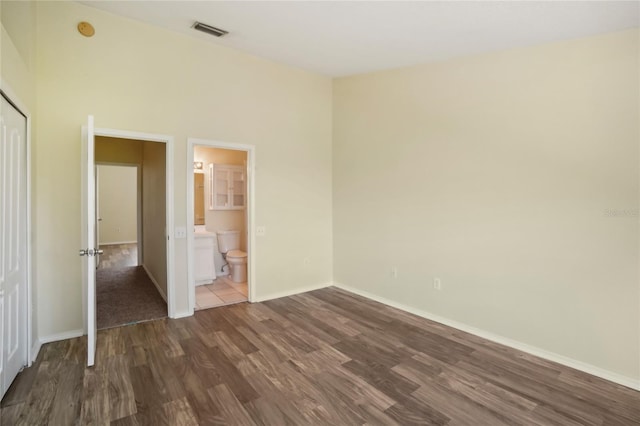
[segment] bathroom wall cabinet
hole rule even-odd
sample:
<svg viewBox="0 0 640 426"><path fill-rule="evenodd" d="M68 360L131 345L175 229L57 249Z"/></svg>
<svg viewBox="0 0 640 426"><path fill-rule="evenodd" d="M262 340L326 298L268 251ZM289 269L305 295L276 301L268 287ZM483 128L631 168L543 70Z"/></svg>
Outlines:
<svg viewBox="0 0 640 426"><path fill-rule="evenodd" d="M246 204L246 187L245 170L243 166L235 165L209 164L209 186L210 190L209 205L209 210L241 210L245 208Z"/></svg>

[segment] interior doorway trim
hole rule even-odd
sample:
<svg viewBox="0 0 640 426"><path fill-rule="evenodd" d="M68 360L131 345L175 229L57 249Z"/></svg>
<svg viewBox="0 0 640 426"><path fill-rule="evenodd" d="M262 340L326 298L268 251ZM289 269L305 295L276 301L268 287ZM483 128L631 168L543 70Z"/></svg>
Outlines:
<svg viewBox="0 0 640 426"><path fill-rule="evenodd" d="M195 145L200 146L232 150L243 151L247 153L247 234L248 270L248 302L256 301L256 281L255 267L256 263L255 227L255 145L226 142L195 138L187 138L186 190L187 198L187 231L187 256L188 260L187 269L187 278L189 289L189 311L193 314L195 307L194 251L194 179L193 166Z"/></svg>
<svg viewBox="0 0 640 426"><path fill-rule="evenodd" d="M24 310L26 317L25 321L27 338L26 351L26 367L31 366L37 356L41 344L37 335L34 342L33 324L32 279L33 275L32 250L32 168L31 159L32 117L31 113L19 96L15 93L5 80L0 78L0 96L3 94L8 101L26 118L26 197L26 254L26 309Z"/></svg>
<svg viewBox="0 0 640 426"><path fill-rule="evenodd" d="M174 155L174 140L173 136L103 128L96 128L94 134L98 136L146 141L165 143L166 145L165 155L166 163L166 228L165 233L167 240L167 299L168 317L175 318L179 316L176 310L175 301L176 295L174 271L175 269L175 254L174 239L171 230L174 230L174 192L173 185L174 179L173 175Z"/></svg>

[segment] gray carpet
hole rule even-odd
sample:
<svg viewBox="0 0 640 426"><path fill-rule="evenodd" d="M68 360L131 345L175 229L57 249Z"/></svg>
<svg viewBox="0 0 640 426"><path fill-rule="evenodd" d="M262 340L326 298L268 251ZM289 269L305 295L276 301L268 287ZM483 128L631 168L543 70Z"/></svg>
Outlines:
<svg viewBox="0 0 640 426"><path fill-rule="evenodd" d="M147 275L142 266L133 267L98 269L96 273L97 303L97 328L101 329L167 317L167 305L152 282Z"/></svg>

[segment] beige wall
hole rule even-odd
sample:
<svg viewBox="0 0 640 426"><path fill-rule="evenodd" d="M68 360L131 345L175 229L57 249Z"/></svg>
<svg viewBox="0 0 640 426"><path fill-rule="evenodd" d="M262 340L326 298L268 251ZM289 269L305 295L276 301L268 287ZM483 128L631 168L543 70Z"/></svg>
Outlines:
<svg viewBox="0 0 640 426"><path fill-rule="evenodd" d="M0 88L31 117L31 136L32 146L36 144L37 136L35 113L36 109L35 70L35 47L36 9L34 4L30 2L16 2L0 1ZM34 245L39 235L37 225L35 221L35 212L38 207L36 194L37 182L31 181L32 194L31 200L32 210L31 233L31 241ZM37 259L34 255L31 260L31 275L32 283L38 282L39 274ZM37 306L39 298L39 290L37 285L32 285L32 306ZM33 309L33 322L37 324L40 317L48 315ZM37 328L33 330L32 341L28 343L33 346L38 340ZM34 154L31 158L31 167L38 167Z"/></svg>
<svg viewBox="0 0 640 426"><path fill-rule="evenodd" d="M166 211L166 147L164 143L152 142L143 142L142 196L142 228L143 247L142 262L147 272L157 284L166 301L167 294Z"/></svg>
<svg viewBox="0 0 640 426"><path fill-rule="evenodd" d="M0 35L0 70L4 83L8 84L9 88L29 110L33 114L36 100L35 87L35 45L36 11L35 5L31 2L3 1L0 4L0 20L2 28Z"/></svg>
<svg viewBox="0 0 640 426"><path fill-rule="evenodd" d="M193 38L109 14L72 2L37 2L37 32L38 132L43 135L34 152L38 166L34 173L38 205L35 221L40 232L34 245L39 277L37 284L40 293L38 331L42 337L82 328L80 261L77 252L80 235L80 129L89 113L95 115L97 127L170 135L174 137L173 162L175 177L173 189L175 226L186 226L186 177L187 139L193 137L256 145L256 222L268 228L267 236L257 240L256 250L257 298L330 282L332 273L331 192L331 79L262 59ZM176 312L182 316L188 309L186 239L175 239ZM78 21L89 21L96 27L96 36L83 38L76 30ZM302 264L305 257L311 258L311 265Z"/></svg>
<svg viewBox="0 0 640 426"><path fill-rule="evenodd" d="M101 165L97 167L98 185L97 195L98 199L98 216L102 219L99 223L99 245L137 241L137 202L138 192L137 177L138 171L136 167L126 166L113 166Z"/></svg>
<svg viewBox="0 0 640 426"><path fill-rule="evenodd" d="M336 282L631 378L640 379L640 332L638 256L639 156L639 32L631 31L459 59L446 62L338 79L334 83L334 145L333 160L334 278ZM607 210L628 210L627 216L609 217ZM433 277L442 279L442 291L433 290ZM391 278L391 266L398 267L398 279Z"/></svg>
<svg viewBox="0 0 640 426"><path fill-rule="evenodd" d="M334 271L338 282L630 377L639 378L638 216L610 217L605 212L638 209L638 33L633 31L472 57L447 62L336 80L332 91L330 79L68 2L25 2L27 13L0 1L0 75L33 111L33 272L37 336L46 337L82 328L80 266L77 251L80 240L80 128L89 113L96 115L96 126L173 135L175 226L186 225L186 138L195 137L256 145L256 220L267 228L267 236L256 240L258 298L329 282ZM176 313L185 314L187 307L186 240L175 240ZM74 29L80 20L89 20L98 30L93 38L84 38ZM432 278L442 278L443 291L433 291ZM391 279L390 266L398 266L399 278Z"/></svg>
<svg viewBox="0 0 640 426"><path fill-rule="evenodd" d="M220 230L239 230L241 233L241 249L246 250L247 245L246 222L246 210L234 210L230 211L218 210L209 210L209 196L210 192L209 173L209 164L215 164L238 165L246 167L246 162L247 154L243 151L220 149L201 146L194 146L194 161L202 161L205 173L205 224L207 231L216 232Z"/></svg>

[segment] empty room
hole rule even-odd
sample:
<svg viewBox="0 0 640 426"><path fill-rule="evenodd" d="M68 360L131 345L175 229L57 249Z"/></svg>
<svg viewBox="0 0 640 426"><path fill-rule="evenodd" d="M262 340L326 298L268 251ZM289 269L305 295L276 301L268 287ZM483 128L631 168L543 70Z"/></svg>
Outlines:
<svg viewBox="0 0 640 426"><path fill-rule="evenodd" d="M636 1L289 1L0 1L0 425L83 424L140 425L640 425L640 3ZM105 157L105 141L129 146L116 157ZM131 292L144 280L147 291Z"/></svg>

